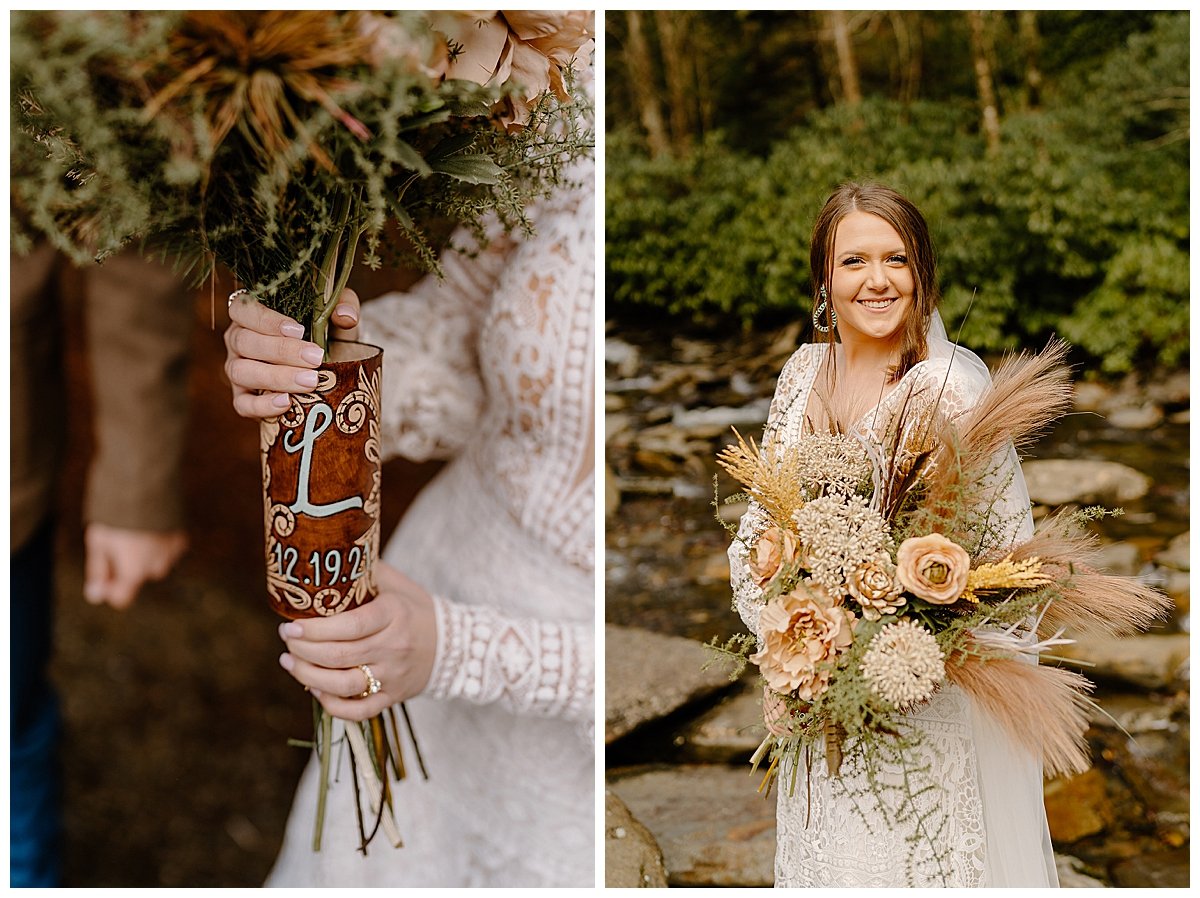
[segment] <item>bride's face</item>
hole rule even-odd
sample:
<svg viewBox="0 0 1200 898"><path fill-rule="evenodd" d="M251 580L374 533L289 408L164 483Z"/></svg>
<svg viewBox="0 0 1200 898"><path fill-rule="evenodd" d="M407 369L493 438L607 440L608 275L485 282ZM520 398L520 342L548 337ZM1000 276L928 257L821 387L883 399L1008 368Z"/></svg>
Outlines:
<svg viewBox="0 0 1200 898"><path fill-rule="evenodd" d="M903 241L895 229L880 216L856 210L847 215L836 228L833 249L833 271L829 292L837 317L837 329L843 342L869 340L891 341L897 338L905 321L913 312L914 278Z"/></svg>

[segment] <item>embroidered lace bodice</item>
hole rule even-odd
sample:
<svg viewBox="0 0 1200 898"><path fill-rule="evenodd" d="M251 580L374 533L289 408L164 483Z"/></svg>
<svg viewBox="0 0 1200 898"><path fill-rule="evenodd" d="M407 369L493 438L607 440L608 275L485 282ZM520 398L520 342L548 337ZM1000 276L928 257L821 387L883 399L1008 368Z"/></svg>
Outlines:
<svg viewBox="0 0 1200 898"><path fill-rule="evenodd" d="M1010 844L1001 840L1007 831L991 826L982 793L998 779L1010 778L1021 799L1015 811L1030 830L1045 826L1040 789L1040 762L1016 751L985 759L978 749L981 729L987 726L958 687L948 687L907 719L922 735L918 756L882 766L879 781L892 788L915 774L918 786L934 786L919 803L923 827L934 826L942 857L935 857L928 839L921 838L914 815L897 814L898 791L872 796L860 756L848 754L838 780L828 777L823 756L813 755L810 774L798 770L795 789L779 788L777 810L776 886L961 886L1052 884L1040 842L1030 849L1021 844L1026 857L1001 858ZM901 401L934 402L951 418L970 408L989 384L984 366L962 348L916 365L851 428L866 438L883 433L890 413ZM825 345L805 344L794 353L781 372L763 436L763 446L795 443L805 431L809 399L828 350ZM766 516L758 503L751 502L729 551L735 607L752 633L758 634L762 592L749 572L747 548L766 526ZM1003 515L1012 539L1025 539L1033 532L1028 500L1012 449L996 470L996 513ZM1009 881L1005 865L1016 866L1023 881ZM1054 867L1047 834L1044 841L1050 872ZM779 782L791 782L791 771L783 771ZM995 798L991 810L998 811L1001 799Z"/></svg>
<svg viewBox="0 0 1200 898"><path fill-rule="evenodd" d="M594 555L592 414L594 231L592 186L589 179L581 189L564 191L530 209L537 236L523 240L493 232L487 249L469 254L452 252L443 256L444 280L429 275L407 293L387 295L363 305L361 339L385 348L382 426L384 457L399 455L415 460L453 457L479 474L479 486L505 514L508 526L519 529L547 555L591 573ZM437 595L438 659L427 692L429 696L501 703L515 712L570 717L586 729L592 725L594 669L590 607L586 624L514 614L518 609L465 604ZM590 165L572 174L586 180Z"/></svg>

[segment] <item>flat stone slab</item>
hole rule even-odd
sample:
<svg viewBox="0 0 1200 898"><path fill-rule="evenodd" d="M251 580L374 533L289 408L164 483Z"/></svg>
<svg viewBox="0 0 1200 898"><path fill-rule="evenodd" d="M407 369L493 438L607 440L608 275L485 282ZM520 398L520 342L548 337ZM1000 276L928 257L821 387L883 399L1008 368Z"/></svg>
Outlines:
<svg viewBox="0 0 1200 898"><path fill-rule="evenodd" d="M723 766L695 765L610 773L609 789L620 797L634 816L651 831L662 850L670 886L719 887L759 887L772 885L776 829L776 803L774 793L767 799L757 792L760 775L751 775L749 766Z"/></svg>
<svg viewBox="0 0 1200 898"><path fill-rule="evenodd" d="M1106 678L1120 680L1150 689L1162 689L1171 687L1177 679L1186 676L1186 668L1190 655L1190 638L1188 634L1146 634L1120 638L1102 637L1083 637L1073 644L1055 647L1054 654L1091 663L1095 666L1078 668L1088 678Z"/></svg>
<svg viewBox="0 0 1200 898"><path fill-rule="evenodd" d="M605 629L606 646L605 695L605 740L607 744L650 722L660 719L693 702L732 687L726 667L717 662L704 669L714 656L702 643L681 637L664 635L638 629L609 625Z"/></svg>
<svg viewBox="0 0 1200 898"><path fill-rule="evenodd" d="M763 721L761 688L748 684L746 689L724 700L682 730L678 738L689 759L710 763L734 764L748 760L766 736L767 731Z"/></svg>
<svg viewBox="0 0 1200 898"><path fill-rule="evenodd" d="M1151 481L1149 477L1130 467L1116 462L1081 459L1045 459L1023 461L1022 469L1031 498L1037 503L1054 506L1070 503L1120 505L1140 499L1149 492Z"/></svg>
<svg viewBox="0 0 1200 898"><path fill-rule="evenodd" d="M611 790L606 790L605 876L604 885L609 888L667 887L667 877L661 850L648 829L634 818L622 801Z"/></svg>

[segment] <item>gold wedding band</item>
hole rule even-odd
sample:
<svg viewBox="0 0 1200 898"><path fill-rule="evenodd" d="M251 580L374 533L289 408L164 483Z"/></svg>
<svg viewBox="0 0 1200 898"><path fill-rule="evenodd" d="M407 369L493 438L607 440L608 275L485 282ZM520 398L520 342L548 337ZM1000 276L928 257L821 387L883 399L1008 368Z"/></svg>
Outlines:
<svg viewBox="0 0 1200 898"><path fill-rule="evenodd" d="M359 698L364 698L382 691L382 684L373 674L370 669L366 664L360 664L357 668L366 676L367 687L359 696Z"/></svg>
<svg viewBox="0 0 1200 898"><path fill-rule="evenodd" d="M242 288L237 290L236 290L229 295L227 303L227 309L231 308L234 299L244 294L248 294L251 292L246 288Z"/></svg>

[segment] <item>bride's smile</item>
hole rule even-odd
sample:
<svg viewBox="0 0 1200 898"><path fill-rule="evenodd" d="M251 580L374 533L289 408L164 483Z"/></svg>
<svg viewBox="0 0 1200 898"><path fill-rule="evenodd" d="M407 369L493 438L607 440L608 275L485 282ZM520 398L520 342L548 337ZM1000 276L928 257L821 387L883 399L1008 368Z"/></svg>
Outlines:
<svg viewBox="0 0 1200 898"><path fill-rule="evenodd" d="M903 241L897 231L881 217L867 212L856 211L848 214L838 225L834 241L834 262L830 293L837 316L839 335L844 343L896 339L906 318L912 313L914 280Z"/></svg>

